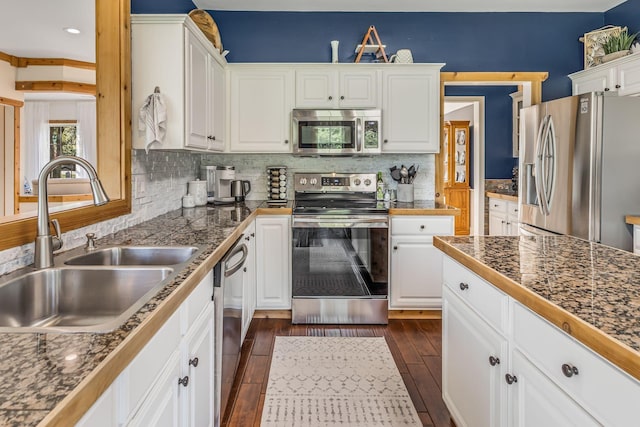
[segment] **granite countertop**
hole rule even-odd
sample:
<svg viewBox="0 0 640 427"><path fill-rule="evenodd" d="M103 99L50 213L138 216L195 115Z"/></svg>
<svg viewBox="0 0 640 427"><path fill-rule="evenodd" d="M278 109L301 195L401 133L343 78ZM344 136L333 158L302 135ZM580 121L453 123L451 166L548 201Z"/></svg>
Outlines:
<svg viewBox="0 0 640 427"><path fill-rule="evenodd" d="M291 214L291 203L281 207L269 207L262 201L248 201L240 206L199 207L173 211L132 227L101 238L97 241L98 246L110 244L156 245L197 245L203 247L202 253L119 328L109 333L0 333L0 426L68 425L78 418L119 374L214 265L218 262L257 214ZM15 276L30 269L26 268L6 276ZM79 356L74 358L65 358L71 354Z"/></svg>
<svg viewBox="0 0 640 427"><path fill-rule="evenodd" d="M442 204L433 200L416 200L413 202L392 202L389 209L389 215L452 215L456 216L460 215L460 210L454 207Z"/></svg>
<svg viewBox="0 0 640 427"><path fill-rule="evenodd" d="M496 190L494 191L486 191L486 196L490 198L494 198L517 202L518 200L518 192L503 190Z"/></svg>
<svg viewBox="0 0 640 427"><path fill-rule="evenodd" d="M434 245L450 256L557 326L634 377L640 380L640 257L622 250L568 236L476 236L472 237L434 237Z"/></svg>

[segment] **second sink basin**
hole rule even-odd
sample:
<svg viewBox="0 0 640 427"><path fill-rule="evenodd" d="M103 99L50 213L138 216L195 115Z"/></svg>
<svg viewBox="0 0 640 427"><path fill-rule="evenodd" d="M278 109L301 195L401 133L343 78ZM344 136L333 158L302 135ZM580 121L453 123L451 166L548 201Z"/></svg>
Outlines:
<svg viewBox="0 0 640 427"><path fill-rule="evenodd" d="M116 247L101 248L70 259L65 262L66 265L103 266L107 265L114 266L131 266L136 265L149 266L153 265L162 266L169 266L183 263L193 256L199 249L198 247L188 246L118 246Z"/></svg>
<svg viewBox="0 0 640 427"><path fill-rule="evenodd" d="M64 267L39 270L19 276L0 285L0 332L108 332L118 327L154 295L157 290L172 273L174 269L157 267L95 268L79 268Z"/></svg>

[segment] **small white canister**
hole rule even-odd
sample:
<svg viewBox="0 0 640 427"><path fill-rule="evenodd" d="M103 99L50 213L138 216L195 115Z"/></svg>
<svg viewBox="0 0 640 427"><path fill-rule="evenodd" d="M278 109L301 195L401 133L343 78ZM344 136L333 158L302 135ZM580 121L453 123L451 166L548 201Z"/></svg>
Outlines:
<svg viewBox="0 0 640 427"><path fill-rule="evenodd" d="M195 199L193 195L189 194L185 195L184 195L182 199L182 204L183 208L191 208L195 207Z"/></svg>
<svg viewBox="0 0 640 427"><path fill-rule="evenodd" d="M207 181L201 180L194 181L188 181L188 193L194 196L196 206L205 206L207 203Z"/></svg>

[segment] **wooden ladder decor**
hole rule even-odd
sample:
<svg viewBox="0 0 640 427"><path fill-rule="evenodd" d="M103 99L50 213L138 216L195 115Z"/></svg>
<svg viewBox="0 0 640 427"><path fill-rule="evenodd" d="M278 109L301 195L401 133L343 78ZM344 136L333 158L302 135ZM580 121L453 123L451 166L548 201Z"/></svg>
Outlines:
<svg viewBox="0 0 640 427"><path fill-rule="evenodd" d="M367 53L372 53L381 54L377 57L383 59L385 63L389 62L386 54L384 50L384 46L381 41L376 29L375 26L371 25L368 30L364 37L361 45L358 45L357 52L357 56L354 62L359 63L363 53L367 50ZM375 44L372 38L372 33L375 38Z"/></svg>

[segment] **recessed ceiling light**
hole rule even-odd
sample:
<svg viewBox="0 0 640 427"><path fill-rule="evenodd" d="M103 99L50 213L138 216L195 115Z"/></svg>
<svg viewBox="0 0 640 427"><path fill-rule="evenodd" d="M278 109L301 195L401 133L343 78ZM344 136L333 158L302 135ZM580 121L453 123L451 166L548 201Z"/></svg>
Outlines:
<svg viewBox="0 0 640 427"><path fill-rule="evenodd" d="M67 27L62 30L66 31L67 33L74 34L80 34L80 30L77 29L72 27Z"/></svg>

